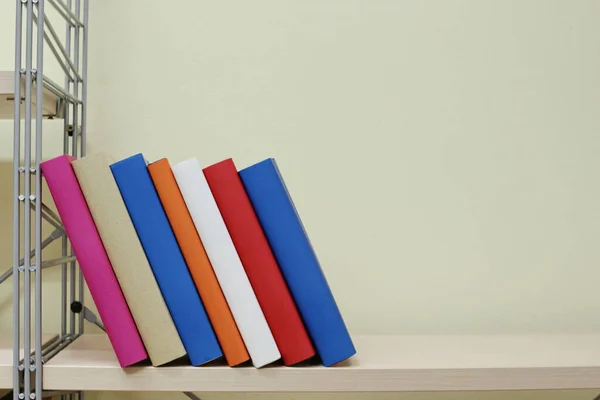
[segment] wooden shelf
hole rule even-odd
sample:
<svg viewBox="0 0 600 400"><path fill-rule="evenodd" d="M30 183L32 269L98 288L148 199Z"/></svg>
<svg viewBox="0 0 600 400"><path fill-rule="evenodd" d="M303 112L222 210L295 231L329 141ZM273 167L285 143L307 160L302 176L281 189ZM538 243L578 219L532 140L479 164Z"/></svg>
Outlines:
<svg viewBox="0 0 600 400"><path fill-rule="evenodd" d="M12 367L13 363L13 355L12 342L10 338L2 337L0 340L0 389L7 389L12 388L13 371ZM58 338L58 335L52 335L46 334L42 336L42 347L44 347ZM23 357L23 350L21 347L21 357Z"/></svg>
<svg viewBox="0 0 600 400"><path fill-rule="evenodd" d="M13 162L13 126L12 121L14 117L14 76L12 71L0 71L0 120L6 120L1 122L0 131L0 163ZM44 156L51 156L62 154L63 150L64 130L63 121L59 119L63 117L63 112L57 113L57 109L64 110L64 107L58 107L61 96L57 96L48 88L50 84L46 84L44 91L44 107L43 114L47 117L51 116L58 121L46 121L43 132L44 138ZM32 92L34 99L32 111L33 115L32 118L35 118L35 85L32 85ZM35 154L34 149L35 143L33 134L32 141L32 154ZM24 141L24 132L21 128L21 140ZM22 119L24 115L24 108L22 105L21 110ZM23 153L19 156L23 160ZM24 90L24 84L22 84L22 90Z"/></svg>
<svg viewBox="0 0 600 400"><path fill-rule="evenodd" d="M600 388L600 335L452 336L354 336L358 355L338 366L327 368L319 366L288 367L276 366L259 369L251 367L231 368L222 365L197 367L181 366L120 368L105 335L84 335L48 362L44 369L44 387L48 390L158 391L260 392L363 391L443 391Z"/></svg>
<svg viewBox="0 0 600 400"><path fill-rule="evenodd" d="M0 71L0 119L14 119L14 100L15 96L14 85L14 71ZM46 117L51 116L55 118L62 118L62 113L57 113L60 98L46 87L44 87L43 106L43 113ZM32 94L33 98L32 107L32 118L35 118L35 106L36 96L35 83L32 87ZM24 99L25 84L23 79L21 86L21 98ZM24 116L24 107L22 107L21 114L22 119Z"/></svg>

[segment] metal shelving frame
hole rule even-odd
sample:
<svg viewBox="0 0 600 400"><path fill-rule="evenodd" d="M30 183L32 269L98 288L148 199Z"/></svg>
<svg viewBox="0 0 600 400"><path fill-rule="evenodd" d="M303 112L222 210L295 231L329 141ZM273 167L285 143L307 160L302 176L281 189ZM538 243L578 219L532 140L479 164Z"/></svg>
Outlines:
<svg viewBox="0 0 600 400"><path fill-rule="evenodd" d="M84 304L84 281L58 216L43 203L40 164L42 160L43 120L54 116L43 115L43 92L50 92L59 99L56 116L64 119L63 153L77 157L86 154L87 71L88 25L89 3L85 0L16 0L15 49L14 78L15 76L13 179L13 247L12 268L0 276L0 283L13 276L13 399L41 399L45 396L58 394L44 392L42 382L43 364L84 332L84 314L71 311L70 305L76 302ZM61 328L56 340L48 344L42 343L42 269L57 265L61 265ZM44 51L46 46L50 49L64 73L64 84L60 85L44 75ZM52 6L67 26L63 41L47 16L46 5ZM57 239L61 240L62 254L60 258L44 261L42 250ZM83 393L58 393L62 399L83 399ZM44 236L42 220L46 220L54 229L49 235Z"/></svg>
<svg viewBox="0 0 600 400"><path fill-rule="evenodd" d="M14 88L13 209L13 249L12 266L0 276L0 284L13 276L13 400L35 400L50 396L59 396L63 400L83 399L83 392L50 392L43 389L43 365L84 333L85 320L104 330L102 322L84 304L85 282L58 215L42 201L43 183L39 165L42 161L43 119L63 117L63 154L82 158L86 153L87 72L89 0L16 0ZM61 311L60 332L52 343L42 343L42 269L61 265ZM50 49L64 73L64 83L62 87L44 75L44 46ZM53 7L67 25L63 42L45 11L46 3ZM54 115L43 115L43 91L48 91L59 99ZM62 257L44 261L42 250L60 238ZM42 219L54 228L50 234L44 237ZM194 393L182 392L189 399L200 400Z"/></svg>

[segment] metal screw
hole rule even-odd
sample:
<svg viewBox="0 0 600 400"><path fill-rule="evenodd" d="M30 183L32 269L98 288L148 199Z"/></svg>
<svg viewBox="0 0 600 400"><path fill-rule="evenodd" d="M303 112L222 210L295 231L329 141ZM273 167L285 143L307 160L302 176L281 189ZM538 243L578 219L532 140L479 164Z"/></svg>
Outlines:
<svg viewBox="0 0 600 400"><path fill-rule="evenodd" d="M29 397L30 397L31 400L34 400L36 397L35 393L31 393Z"/></svg>
<svg viewBox="0 0 600 400"><path fill-rule="evenodd" d="M37 198L36 197L35 195L30 195L30 197L29 197L31 201L33 201Z"/></svg>
<svg viewBox="0 0 600 400"><path fill-rule="evenodd" d="M36 168L35 167L31 167L30 170L31 173L35 173L36 172Z"/></svg>
<svg viewBox="0 0 600 400"><path fill-rule="evenodd" d="M23 371L24 369L24 365L22 364L21 363L18 367L19 372L20 371Z"/></svg>
<svg viewBox="0 0 600 400"><path fill-rule="evenodd" d="M24 201L25 200L25 196L21 194L21 195L18 196L18 198L20 201Z"/></svg>
<svg viewBox="0 0 600 400"><path fill-rule="evenodd" d="M29 369L31 370L29 371L35 371L36 368L35 365L30 365Z"/></svg>
<svg viewBox="0 0 600 400"><path fill-rule="evenodd" d="M26 4L28 0L21 0L21 3Z"/></svg>
<svg viewBox="0 0 600 400"><path fill-rule="evenodd" d="M22 400L26 398L25 397L24 393L20 393L18 397L20 397L18 398Z"/></svg>
<svg viewBox="0 0 600 400"><path fill-rule="evenodd" d="M29 267L29 271L31 272L35 272L36 270L36 265L32 265Z"/></svg>
<svg viewBox="0 0 600 400"><path fill-rule="evenodd" d="M20 173L24 173L25 171L25 167L19 167L19 171Z"/></svg>

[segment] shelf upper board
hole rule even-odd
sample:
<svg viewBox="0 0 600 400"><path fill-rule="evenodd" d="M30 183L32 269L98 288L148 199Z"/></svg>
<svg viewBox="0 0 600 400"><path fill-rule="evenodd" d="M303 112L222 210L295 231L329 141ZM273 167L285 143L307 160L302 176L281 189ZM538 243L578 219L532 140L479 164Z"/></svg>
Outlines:
<svg viewBox="0 0 600 400"><path fill-rule="evenodd" d="M13 384L12 380L13 378L13 371L12 367L13 363L13 351L11 338L7 337L0 337L0 389L7 389L12 388ZM46 334L42 336L42 347L44 347L58 338L58 336ZM21 357L23 357L23 343L21 343Z"/></svg>
<svg viewBox="0 0 600 400"><path fill-rule="evenodd" d="M358 354L350 360L334 367L309 366L293 367L274 366L265 368L214 366L191 367L185 366L120 368L105 335L84 335L48 362L44 369L44 387L48 390L158 391L284 392L337 391L443 391L600 388L600 335L449 336L354 336Z"/></svg>
<svg viewBox="0 0 600 400"><path fill-rule="evenodd" d="M14 120L14 75L13 71L0 71L0 120L5 120L0 131L0 163L12 162L14 157L13 150L13 124L7 120ZM49 121L45 120L43 128L44 146L44 155L51 156L62 154L63 150L64 128L62 120L57 120L63 115L55 116L58 103L58 97L45 88L44 93L44 115L53 115L57 121ZM31 154L35 154L35 127L32 123L32 147ZM34 100L32 107L32 118L35 118L35 85L32 85L32 93ZM24 129L21 125L21 146L24 147ZM24 152L22 149L19 156L20 160L24 158ZM22 119L24 115L24 108L22 105L21 110ZM22 84L22 90L24 90L24 84Z"/></svg>
<svg viewBox="0 0 600 400"><path fill-rule="evenodd" d="M14 119L14 100L15 96L14 71L0 71L0 119ZM62 114L57 115L57 107L59 103L59 97L46 88L44 88L43 103L43 116L52 116L56 118L61 118ZM36 90L35 91L35 83L32 87L32 118L35 118ZM21 88L21 98L25 99L25 86L24 79L22 79ZM21 118L24 118L25 110L24 105L21 108Z"/></svg>

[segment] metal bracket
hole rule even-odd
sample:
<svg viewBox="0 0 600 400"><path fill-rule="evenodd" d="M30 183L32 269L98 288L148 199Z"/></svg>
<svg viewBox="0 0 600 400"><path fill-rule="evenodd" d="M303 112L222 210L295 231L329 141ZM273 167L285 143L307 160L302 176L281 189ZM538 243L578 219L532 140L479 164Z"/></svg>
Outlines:
<svg viewBox="0 0 600 400"><path fill-rule="evenodd" d="M191 392L183 392L184 395L189 398L193 400L201 400L198 396Z"/></svg>
<svg viewBox="0 0 600 400"><path fill-rule="evenodd" d="M88 308L78 301L71 302L71 311L76 314L82 314L84 319L100 328L102 331L107 332L103 324L99 318Z"/></svg>

